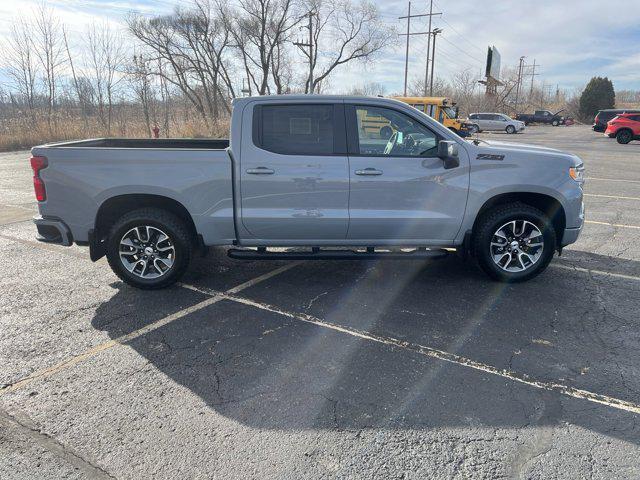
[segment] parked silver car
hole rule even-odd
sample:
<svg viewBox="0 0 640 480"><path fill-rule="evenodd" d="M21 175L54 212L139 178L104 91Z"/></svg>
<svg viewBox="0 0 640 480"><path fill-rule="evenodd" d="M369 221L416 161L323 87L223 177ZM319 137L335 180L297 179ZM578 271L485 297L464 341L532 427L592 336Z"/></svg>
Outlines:
<svg viewBox="0 0 640 480"><path fill-rule="evenodd" d="M525 127L524 122L513 119L504 114L498 113L474 113L469 115L468 122L470 124L469 131L472 133L476 133L482 131L505 131L506 133L513 134L519 132L524 131Z"/></svg>

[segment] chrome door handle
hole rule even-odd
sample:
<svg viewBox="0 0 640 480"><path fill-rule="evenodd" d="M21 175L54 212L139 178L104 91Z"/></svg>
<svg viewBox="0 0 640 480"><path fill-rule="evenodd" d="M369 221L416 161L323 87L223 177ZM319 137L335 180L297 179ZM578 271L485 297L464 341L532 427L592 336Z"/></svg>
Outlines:
<svg viewBox="0 0 640 480"><path fill-rule="evenodd" d="M365 169L360 169L355 171L356 176L357 175L368 176L373 176L382 175L383 171L373 168L367 168Z"/></svg>
<svg viewBox="0 0 640 480"><path fill-rule="evenodd" d="M247 174L266 175L274 174L275 172L274 170L266 167L258 167L256 168L250 168L246 170Z"/></svg>

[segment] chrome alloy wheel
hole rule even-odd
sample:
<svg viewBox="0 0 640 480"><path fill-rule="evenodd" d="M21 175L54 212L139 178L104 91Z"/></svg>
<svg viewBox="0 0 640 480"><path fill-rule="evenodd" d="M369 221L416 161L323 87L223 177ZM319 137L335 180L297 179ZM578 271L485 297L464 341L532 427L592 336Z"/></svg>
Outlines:
<svg viewBox="0 0 640 480"><path fill-rule="evenodd" d="M124 267L131 273L143 279L154 279L162 276L170 270L175 260L175 248L168 235L156 227L144 225L133 228L126 232L120 241L119 250L119 257Z"/></svg>
<svg viewBox="0 0 640 480"><path fill-rule="evenodd" d="M503 270L512 273L522 272L533 266L541 257L544 247L544 241L542 233L536 225L526 220L513 220L501 226L493 235L490 246L490 254L495 264Z"/></svg>

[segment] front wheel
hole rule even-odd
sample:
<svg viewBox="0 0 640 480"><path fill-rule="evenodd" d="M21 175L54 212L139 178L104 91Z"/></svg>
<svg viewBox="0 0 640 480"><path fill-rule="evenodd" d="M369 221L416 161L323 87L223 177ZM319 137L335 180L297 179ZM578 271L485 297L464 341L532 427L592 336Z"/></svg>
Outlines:
<svg viewBox="0 0 640 480"><path fill-rule="evenodd" d="M559 126L559 121L557 120L553 120L552 122L552 126L556 127Z"/></svg>
<svg viewBox="0 0 640 480"><path fill-rule="evenodd" d="M480 132L480 129L478 125L477 124L473 124L468 127L469 134L475 134Z"/></svg>
<svg viewBox="0 0 640 480"><path fill-rule="evenodd" d="M511 134L517 133L516 132L516 130L514 126L512 125L508 125L506 128L506 133Z"/></svg>
<svg viewBox="0 0 640 480"><path fill-rule="evenodd" d="M193 245L191 236L184 222L172 213L160 209L146 208L133 211L124 215L112 226L107 243L107 259L112 269L120 279L132 286L142 289L157 289L166 287L178 281L188 267L191 257Z"/></svg>
<svg viewBox="0 0 640 480"><path fill-rule="evenodd" d="M632 132L630 130L624 129L619 131L616 135L616 139L619 144L627 144L632 140L633 136Z"/></svg>
<svg viewBox="0 0 640 480"><path fill-rule="evenodd" d="M542 211L523 203L513 203L492 208L480 218L473 234L473 245L475 257L483 271L495 280L506 282L519 282L529 280L544 271L553 257L556 246L556 233L551 221Z"/></svg>

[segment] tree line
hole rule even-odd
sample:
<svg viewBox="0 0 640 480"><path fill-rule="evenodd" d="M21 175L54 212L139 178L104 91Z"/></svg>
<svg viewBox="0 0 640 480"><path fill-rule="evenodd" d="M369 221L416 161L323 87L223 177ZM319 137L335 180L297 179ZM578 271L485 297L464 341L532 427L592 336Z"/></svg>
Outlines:
<svg viewBox="0 0 640 480"><path fill-rule="evenodd" d="M166 15L128 14L123 26L95 22L81 31L71 31L44 2L29 16L15 19L7 40L0 45L9 82L0 86L0 149L24 147L50 140L102 136L152 136L156 126L162 136L226 136L232 100L238 96L292 93L322 93L328 90L340 93L375 95L394 95L379 84L367 80L364 74L358 87L335 84L336 74L347 64L372 62L385 49L389 52L397 41L397 33L385 24L375 6L368 0L237 0L232 3L222 0L194 0ZM537 84L517 86L518 75L514 68L504 68L498 95L486 96L475 71L463 68L448 78L435 78L434 95L448 97L457 102L463 114L482 111L513 113L539 108L567 109L569 114L588 122L589 110L580 104L581 89L571 93ZM617 101L640 102L639 92L620 91ZM410 94L420 96L425 89L420 79L410 84Z"/></svg>
<svg viewBox="0 0 640 480"><path fill-rule="evenodd" d="M31 16L19 18L14 22L8 39L0 46L10 83L0 87L0 117L5 135L19 127L50 139L67 137L83 133L87 135L151 135L154 126L159 126L163 135L216 135L223 129L233 98L240 96L324 91L329 87L336 71L350 63L372 61L381 50L396 41L396 33L384 23L374 5L366 0L239 0L233 4L222 0L196 0L165 15L147 16L133 13L127 16L125 30L105 23L95 23L74 35L46 4L42 3Z"/></svg>

